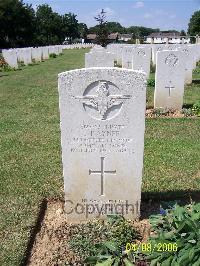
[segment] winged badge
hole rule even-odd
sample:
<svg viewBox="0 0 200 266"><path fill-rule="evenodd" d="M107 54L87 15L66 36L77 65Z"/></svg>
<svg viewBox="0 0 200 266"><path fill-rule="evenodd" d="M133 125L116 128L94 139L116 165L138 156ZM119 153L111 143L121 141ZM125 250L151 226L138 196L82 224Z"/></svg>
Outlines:
<svg viewBox="0 0 200 266"><path fill-rule="evenodd" d="M107 111L114 106L118 106L120 105L126 100L131 98L131 95L110 95L107 82L100 81L98 86L96 90L97 95L75 96L75 98L80 100L82 103L95 109L99 112L101 120L105 120Z"/></svg>

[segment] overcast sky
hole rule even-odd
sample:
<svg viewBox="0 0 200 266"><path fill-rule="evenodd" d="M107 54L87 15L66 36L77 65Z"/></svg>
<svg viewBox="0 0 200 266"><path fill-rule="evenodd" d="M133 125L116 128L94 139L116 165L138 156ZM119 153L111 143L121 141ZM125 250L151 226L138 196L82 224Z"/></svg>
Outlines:
<svg viewBox="0 0 200 266"><path fill-rule="evenodd" d="M155 1L147 0L140 1L128 0L59 0L55 1L49 0L24 0L25 4L26 3L32 4L35 9L38 5L46 3L50 5L55 12L62 14L66 13L71 12L76 14L79 22L85 22L88 26L92 26L96 24L94 18L95 14L96 15L103 7L107 13L107 21L115 21L121 23L122 26L144 26L154 28L159 28L163 30L171 29L182 30L182 29L187 30L189 20L194 11L200 10L200 0L153 0Z"/></svg>

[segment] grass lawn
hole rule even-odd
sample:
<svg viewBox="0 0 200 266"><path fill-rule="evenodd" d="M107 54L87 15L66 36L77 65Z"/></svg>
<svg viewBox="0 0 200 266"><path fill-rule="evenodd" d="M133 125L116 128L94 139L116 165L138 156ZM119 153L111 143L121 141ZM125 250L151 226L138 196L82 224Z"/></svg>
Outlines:
<svg viewBox="0 0 200 266"><path fill-rule="evenodd" d="M47 197L63 197L63 186L61 160L57 82L57 74L66 70L79 68L84 66L84 53L88 50L67 50L62 56L34 65L21 68L23 70L0 73L0 107L1 111L0 126L0 210L0 265L13 266L18 265L22 262L31 230L36 220L41 200ZM143 187L143 193L177 193L183 191L200 191L200 119L186 118L177 119L159 118L146 120L145 151ZM200 84L186 87L184 99L184 104L193 104L200 96ZM148 106L153 106L153 89L148 87Z"/></svg>

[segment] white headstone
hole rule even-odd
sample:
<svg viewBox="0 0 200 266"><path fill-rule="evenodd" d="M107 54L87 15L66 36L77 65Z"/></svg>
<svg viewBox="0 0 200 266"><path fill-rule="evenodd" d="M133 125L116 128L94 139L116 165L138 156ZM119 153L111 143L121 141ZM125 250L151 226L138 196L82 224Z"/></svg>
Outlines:
<svg viewBox="0 0 200 266"><path fill-rule="evenodd" d="M42 48L40 47L35 48L37 47L33 48L31 48L32 55L32 59L33 59L37 62L41 62L42 58Z"/></svg>
<svg viewBox="0 0 200 266"><path fill-rule="evenodd" d="M3 57L6 62L10 67L14 68L18 68L17 55L17 54L15 49L6 50L6 49L4 50L3 48L2 53Z"/></svg>
<svg viewBox="0 0 200 266"><path fill-rule="evenodd" d="M146 94L146 84L145 73L136 71L117 68L91 68L70 71L59 74L59 101L61 125L61 138L65 196L65 209L69 221L77 221L90 219L96 217L100 217L105 218L106 214L119 212L126 217L131 219L139 216L143 161L145 118Z"/></svg>
<svg viewBox="0 0 200 266"><path fill-rule="evenodd" d="M156 65L156 56L158 51L162 51L164 46L165 45L159 44L161 45L155 44L153 44L152 47L152 64L155 65Z"/></svg>
<svg viewBox="0 0 200 266"><path fill-rule="evenodd" d="M134 48L132 47L125 46L123 47L122 56L122 68L131 69L132 69L133 59L133 52Z"/></svg>
<svg viewBox="0 0 200 266"><path fill-rule="evenodd" d="M183 45L178 48L179 51L182 51L183 55L181 56L184 58L185 72L185 84L191 84L192 82L192 74L194 67L194 56L191 49L187 46L189 45Z"/></svg>
<svg viewBox="0 0 200 266"><path fill-rule="evenodd" d="M44 46L46 47L42 47L42 56L43 60L49 59L49 51L48 46Z"/></svg>
<svg viewBox="0 0 200 266"><path fill-rule="evenodd" d="M108 52L105 51L100 49L99 51L96 51L88 53L85 54L85 66L86 68L93 67L114 67L114 55L112 53Z"/></svg>
<svg viewBox="0 0 200 266"><path fill-rule="evenodd" d="M154 104L154 108L175 109L177 110L182 109L184 89L184 82L185 68L184 61L182 56L182 52L178 51L162 51L157 53L155 83Z"/></svg>
<svg viewBox="0 0 200 266"><path fill-rule="evenodd" d="M32 62L31 48L22 48L22 51L23 61L25 65L31 64Z"/></svg>
<svg viewBox="0 0 200 266"><path fill-rule="evenodd" d="M148 78L150 74L150 70L151 54L151 48L149 47L144 47L138 48L140 47L133 49L133 58L132 69L135 70L141 70L146 73L146 74Z"/></svg>

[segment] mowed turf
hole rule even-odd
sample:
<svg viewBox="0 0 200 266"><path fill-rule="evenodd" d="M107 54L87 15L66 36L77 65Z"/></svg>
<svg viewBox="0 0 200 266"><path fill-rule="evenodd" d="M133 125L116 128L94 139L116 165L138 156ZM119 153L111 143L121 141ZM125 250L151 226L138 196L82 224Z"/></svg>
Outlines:
<svg viewBox="0 0 200 266"><path fill-rule="evenodd" d="M43 198L50 198L63 197L63 186L61 158L58 100L57 83L57 74L63 71L84 67L84 53L89 50L67 50L63 55L32 66L24 67L18 71L0 73L0 182L0 266L11 266L18 265L22 262L31 230L36 221L40 203ZM188 118L177 119L157 118L157 119L146 119L145 148L143 188L143 192L158 193L174 193L191 190L200 191L200 119ZM200 85L190 86L185 94L185 103L192 104L200 97ZM153 104L153 89L148 87L148 103Z"/></svg>

